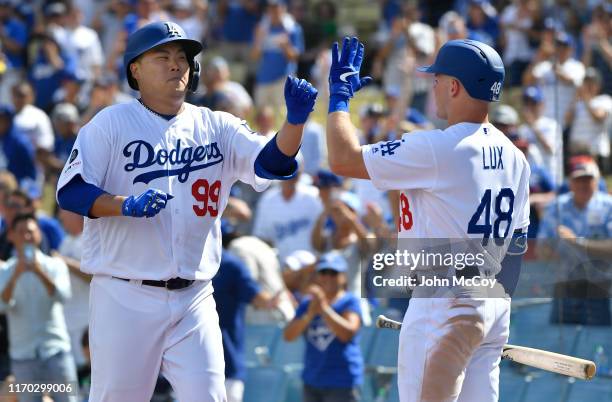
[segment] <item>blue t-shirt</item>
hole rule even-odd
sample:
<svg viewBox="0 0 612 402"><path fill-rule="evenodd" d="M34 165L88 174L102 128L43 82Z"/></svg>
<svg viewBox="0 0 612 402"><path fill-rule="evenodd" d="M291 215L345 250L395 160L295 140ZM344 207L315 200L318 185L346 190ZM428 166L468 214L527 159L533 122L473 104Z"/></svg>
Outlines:
<svg viewBox="0 0 612 402"><path fill-rule="evenodd" d="M258 68L256 78L258 84L266 84L274 82L288 75L296 74L297 66L296 62L291 62L286 58L282 48L275 42L279 35L288 34L291 45L301 54L304 50L304 45L302 28L295 22L290 30L286 30L282 25L276 26L271 26L268 34L264 40L261 57Z"/></svg>
<svg viewBox="0 0 612 402"><path fill-rule="evenodd" d="M303 373L302 377L305 384L318 388L351 388L362 383L364 364L359 343L360 336L359 332L347 343L341 342L327 326L321 316L317 315L313 319L304 334L306 345ZM360 299L348 292L330 306L339 314L343 314L348 311L352 311L361 317ZM301 317L307 312L310 298L301 302L297 309L295 320Z"/></svg>
<svg viewBox="0 0 612 402"><path fill-rule="evenodd" d="M65 232L58 220L52 217L44 216L38 216L38 222L39 226L44 237L47 239L49 248L51 251L55 250L56 252L59 248L65 236Z"/></svg>
<svg viewBox="0 0 612 402"><path fill-rule="evenodd" d="M28 34L26 26L22 23L14 18L10 18L2 24L7 37L18 43L22 46L25 46L28 38ZM24 66L24 57L23 59L24 52L13 52L4 48L4 52L7 56L9 67L16 68L20 68Z"/></svg>
<svg viewBox="0 0 612 402"><path fill-rule="evenodd" d="M55 136L54 153L57 158L61 160L66 161L70 155L73 146L76 140L76 136L72 136L68 138L63 137L58 133L56 133Z"/></svg>
<svg viewBox="0 0 612 402"><path fill-rule="evenodd" d="M597 191L592 197L584 209L580 210L575 205L573 197L573 193L568 193L558 196L556 201L551 203L547 208L541 223L540 230L537 238L544 239L558 238L557 231L557 225L564 225L573 231L577 237L581 237L591 239L606 239L612 237L612 196L601 192Z"/></svg>
<svg viewBox="0 0 612 402"><path fill-rule="evenodd" d="M36 94L35 105L44 110L49 110L53 103L53 94L61 87L62 81L67 75L75 74L77 67L77 60L63 52L59 53L64 63L63 68L57 69L49 62L43 52L40 52L37 57L30 71L29 77Z"/></svg>
<svg viewBox="0 0 612 402"><path fill-rule="evenodd" d="M259 19L259 15L255 13L251 13L242 6L239 1L234 0L230 0L228 6L224 20L222 29L223 33L223 37L226 41L234 43L240 43L247 44L252 42L256 25Z"/></svg>
<svg viewBox="0 0 612 402"><path fill-rule="evenodd" d="M20 184L25 179L36 180L35 153L31 141L23 134L17 131L14 127L10 127L8 131L4 136L0 137L0 143L2 147L0 156L1 164L5 165L0 167L9 170L15 177Z"/></svg>
<svg viewBox="0 0 612 402"><path fill-rule="evenodd" d="M260 291L259 285L254 280L244 262L234 255L223 250L219 269L212 281L214 290L213 294L216 304L222 336L225 362L225 376L228 378L244 380L246 376L244 341L245 341L245 313L246 307Z"/></svg>

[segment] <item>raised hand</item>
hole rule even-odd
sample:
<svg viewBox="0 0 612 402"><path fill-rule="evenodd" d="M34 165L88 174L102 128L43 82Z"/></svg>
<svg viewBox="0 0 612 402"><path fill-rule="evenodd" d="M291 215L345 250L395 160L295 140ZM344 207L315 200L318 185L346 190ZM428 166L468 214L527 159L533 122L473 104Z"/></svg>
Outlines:
<svg viewBox="0 0 612 402"><path fill-rule="evenodd" d="M330 97L338 96L347 100L353 97L355 93L372 81L372 78L368 76L362 78L359 76L364 54L364 45L355 37L349 39L347 36L344 40L340 56L337 41L332 46L332 58L329 77L330 93Z"/></svg>
<svg viewBox="0 0 612 402"><path fill-rule="evenodd" d="M285 99L287 110L287 121L291 124L297 125L305 123L309 115L314 109L318 91L306 80L288 76L285 83L284 92Z"/></svg>

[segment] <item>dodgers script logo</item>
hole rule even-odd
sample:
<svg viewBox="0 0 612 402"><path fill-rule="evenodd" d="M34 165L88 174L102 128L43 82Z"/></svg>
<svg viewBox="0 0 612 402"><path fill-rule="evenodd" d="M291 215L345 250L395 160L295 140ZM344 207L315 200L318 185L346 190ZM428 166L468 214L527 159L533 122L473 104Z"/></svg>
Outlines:
<svg viewBox="0 0 612 402"><path fill-rule="evenodd" d="M176 142L176 147L169 152L165 149L159 149L157 152L152 145L145 141L141 140L136 140L129 143L123 148L123 156L133 159L123 167L127 173L137 169L141 169L156 165L163 167L158 170L153 170L140 174L134 178L133 184L140 182L147 184L153 180L161 177L178 176L178 180L182 183L186 182L191 172L207 168L223 161L223 156L218 147L216 142L206 145L202 145L195 147L189 147L181 148L181 139ZM167 162L172 166L181 165L175 169L168 169L164 168ZM200 161L205 163L198 164Z"/></svg>

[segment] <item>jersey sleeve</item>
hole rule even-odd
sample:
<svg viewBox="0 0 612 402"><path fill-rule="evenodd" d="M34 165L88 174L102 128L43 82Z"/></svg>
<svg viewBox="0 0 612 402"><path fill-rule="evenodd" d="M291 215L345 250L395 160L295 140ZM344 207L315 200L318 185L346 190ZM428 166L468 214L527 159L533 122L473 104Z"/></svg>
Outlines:
<svg viewBox="0 0 612 402"><path fill-rule="evenodd" d="M517 218L515 229L524 229L526 230L530 223L530 219L529 218L530 214L529 191L529 179L531 172L528 164L525 161L525 173L521 177L519 186L520 196L518 205L520 206L520 210L517 213L516 220Z"/></svg>
<svg viewBox="0 0 612 402"><path fill-rule="evenodd" d="M95 186L102 188L110 162L110 158L112 147L110 136L93 121L91 121L80 130L69 157L63 169L58 182L57 191L58 191L71 181L75 176L80 175L84 181Z"/></svg>
<svg viewBox="0 0 612 402"><path fill-rule="evenodd" d="M404 134L400 140L384 142L363 146L362 153L366 168L374 186L381 190L432 189L436 186L438 175L438 166L431 142L427 136L434 135L431 131L408 134Z"/></svg>
<svg viewBox="0 0 612 402"><path fill-rule="evenodd" d="M227 146L225 151L230 173L234 178L252 186L256 191L260 192L266 189L269 185L270 181L257 176L255 173L255 160L267 142L265 137L259 135L250 128L246 122L235 117L228 113L218 112L224 128L224 142Z"/></svg>

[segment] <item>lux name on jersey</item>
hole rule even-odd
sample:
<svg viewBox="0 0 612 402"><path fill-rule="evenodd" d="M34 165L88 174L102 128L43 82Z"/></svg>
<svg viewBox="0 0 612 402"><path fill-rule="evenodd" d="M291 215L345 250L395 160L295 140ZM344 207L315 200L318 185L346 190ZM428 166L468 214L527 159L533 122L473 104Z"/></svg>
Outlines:
<svg viewBox="0 0 612 402"><path fill-rule="evenodd" d="M161 149L155 150L151 144L142 140L136 140L129 143L123 148L123 155L133 160L124 166L125 171L129 172L138 169L146 168L155 165L165 167L166 163L172 166L183 165L179 168L175 169L163 169L146 172L135 177L133 183L142 182L146 184L157 178L167 176L178 176L179 182L184 183L188 178L190 172L206 168L219 163L223 160L223 156L220 151L216 142L210 144L181 148L181 141L179 138L173 150ZM206 163L194 165L195 162L202 162L206 160Z"/></svg>
<svg viewBox="0 0 612 402"><path fill-rule="evenodd" d="M503 150L503 146L489 146L487 147L482 147L482 161L484 170L502 170L504 169L502 157Z"/></svg>

